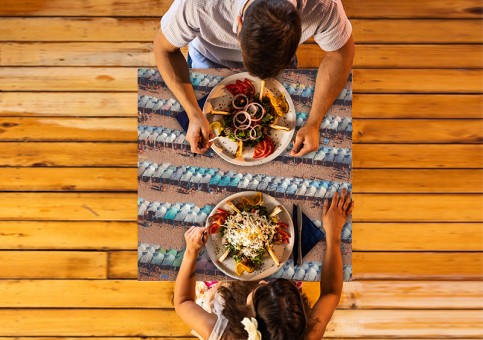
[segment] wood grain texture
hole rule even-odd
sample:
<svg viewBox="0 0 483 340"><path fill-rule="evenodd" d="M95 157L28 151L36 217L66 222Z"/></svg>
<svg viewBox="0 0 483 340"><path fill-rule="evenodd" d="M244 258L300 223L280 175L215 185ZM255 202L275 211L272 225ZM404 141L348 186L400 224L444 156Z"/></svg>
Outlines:
<svg viewBox="0 0 483 340"><path fill-rule="evenodd" d="M54 251L0 251L1 260L0 263L0 279L33 279L38 278L61 279L102 279L106 278L107 256L105 252ZM0 334L4 329L5 323L0 328ZM55 295L55 292L50 293Z"/></svg>
<svg viewBox="0 0 483 340"><path fill-rule="evenodd" d="M108 92L104 93L88 92L32 92L27 94L22 92L0 92L0 116L18 117L23 116L27 117L42 116L82 116L87 117L91 116L106 117L114 116L121 117L137 117L137 93L122 93ZM360 118L454 118L471 118L478 119L481 115L483 95L460 95L456 94L448 95L414 94L355 94L353 98L353 118Z"/></svg>
<svg viewBox="0 0 483 340"><path fill-rule="evenodd" d="M137 117L137 93L118 93L108 92L104 93L88 92L84 93L72 92L33 92L29 93L17 92L4 92L0 94L0 116L7 116L16 117L23 116L28 117L45 116L56 117L60 116L107 117L113 116L120 117Z"/></svg>
<svg viewBox="0 0 483 340"><path fill-rule="evenodd" d="M137 142L137 122L135 118L21 118L10 117L6 118L0 117L0 141L50 141L113 142ZM405 119L396 120L378 119L353 119L353 142L360 143L420 143L424 144L437 143L480 143L483 139L483 121L478 119L455 120Z"/></svg>
<svg viewBox="0 0 483 340"><path fill-rule="evenodd" d="M128 249L135 249L137 246L137 223L133 222L111 222L45 221L0 221L0 245L1 249L28 249L85 250Z"/></svg>
<svg viewBox="0 0 483 340"><path fill-rule="evenodd" d="M483 261L480 252L472 252L458 253L452 252L442 253L420 252L415 253L401 252L353 252L352 256L353 264L353 279L359 280L368 279L374 280L385 279L399 279L404 280L413 279L422 280L420 279L436 280L441 279L480 280Z"/></svg>
<svg viewBox="0 0 483 340"><path fill-rule="evenodd" d="M60 67L38 68L17 67L11 68L0 68L0 91L92 91L137 91L137 83L136 68L103 68L81 67Z"/></svg>
<svg viewBox="0 0 483 340"><path fill-rule="evenodd" d="M399 144L353 144L353 168L418 168L422 169L427 168L467 168L476 169L481 168L482 162L482 146L469 144L463 145L451 144L447 145L435 144L428 144L424 145L420 144L407 145Z"/></svg>
<svg viewBox="0 0 483 340"><path fill-rule="evenodd" d="M53 43L49 42L39 43L8 43L0 43L1 59L0 57L0 66L129 66L133 67L142 66L156 67L151 43L127 42L73 42ZM353 68L357 69L362 68L421 68L430 69L453 68L481 68L483 63L481 57L483 50L480 45L374 45L357 45ZM318 44L301 44L297 51L300 68L317 68L325 54Z"/></svg>
<svg viewBox="0 0 483 340"><path fill-rule="evenodd" d="M478 94L472 95L464 95L452 94L448 95L422 94L355 94L353 97L353 117L356 118L415 118L428 118L432 119L453 118L481 118L483 96Z"/></svg>
<svg viewBox="0 0 483 340"><path fill-rule="evenodd" d="M0 310L0 316L5 322L5 326L2 330L2 336L150 336L188 336L190 329L182 323L173 310L128 309L124 310L78 310L74 309L64 310L51 310L31 309L29 310ZM329 338L337 338L382 337L396 334L401 337L410 337L429 338L437 336L466 338L479 336L481 315L480 311L433 311L429 313L425 311L387 311L367 310L361 311L337 310L329 324L325 336ZM448 325L448 318L451 318L451 325Z"/></svg>
<svg viewBox="0 0 483 340"><path fill-rule="evenodd" d="M44 167L36 168L24 167L26 168L0 167L0 191L62 191L66 192L79 191L137 191L137 169L133 168L48 168Z"/></svg>
<svg viewBox="0 0 483 340"><path fill-rule="evenodd" d="M0 201L2 208L0 211L0 220L38 220L47 221L51 220L68 221L134 221L137 219L136 194L116 193L118 194L104 193L101 194L87 193L0 193Z"/></svg>
<svg viewBox="0 0 483 340"><path fill-rule="evenodd" d="M5 250L22 249L44 249L67 250L71 249L104 250L132 250L137 248L137 222L110 222L54 221L0 221L0 247ZM413 222L395 223L376 223L354 222L352 227L353 241L353 250L360 251L480 251L483 243L483 231L479 223L417 223ZM418 235L417 239L407 235Z"/></svg>
<svg viewBox="0 0 483 340"><path fill-rule="evenodd" d="M0 220L37 220L46 221L50 220L75 221L137 221L136 193L0 193L0 202L3 208L0 212ZM358 208L353 212L353 221L360 222L482 222L483 218L481 211L474 208L482 203L482 195L472 194L453 194L449 195L427 194L354 194L353 196Z"/></svg>
<svg viewBox="0 0 483 340"><path fill-rule="evenodd" d="M152 42L157 31L160 27L159 18L119 17L50 17L46 18L38 17L0 17L0 41L40 41L44 42L65 41L81 41L92 42L97 41L108 42ZM481 21L468 19L439 20L435 19L428 20L422 19L381 19L377 20L367 19L351 19L353 33L357 44L375 43L433 43L482 43L482 37L479 33L481 29Z"/></svg>
<svg viewBox="0 0 483 340"><path fill-rule="evenodd" d="M391 70L375 69L369 69L365 70L357 69L353 71L353 88L354 92L375 93L463 93L482 93L481 80L483 75L481 70L463 70L459 69L447 70L423 70L411 69L403 70L395 69Z"/></svg>
<svg viewBox="0 0 483 340"><path fill-rule="evenodd" d="M483 244L483 229L480 223L416 223L412 222L406 223L361 223L360 222L352 224L352 236L353 234L352 247L353 251L413 251L417 252L422 251L481 251ZM417 237L412 237L412 235L417 235Z"/></svg>
<svg viewBox="0 0 483 340"><path fill-rule="evenodd" d="M449 252L445 253L435 252L419 252L415 253L405 252L352 252L353 279L358 280L427 280L472 280L479 279L481 266L483 265L483 260L480 253L474 252ZM109 256L109 267L108 278L113 279L132 279L137 278L137 251L110 251Z"/></svg>
<svg viewBox="0 0 483 340"><path fill-rule="evenodd" d="M33 143L5 142L0 144L0 153L4 158L0 159L0 166L38 166L42 167L49 166L100 166L133 167L137 166L137 144L133 143L71 143L67 144L61 143Z"/></svg>
<svg viewBox="0 0 483 340"><path fill-rule="evenodd" d="M47 2L40 0L19 1L13 0L3 0L0 16L114 16L149 16L160 17L167 11L172 1L168 0L158 1L152 0L146 1L141 4L134 0L119 2L112 0L90 0L84 1L80 4L72 0L51 0ZM388 3L383 0L369 0L362 3L356 0L345 0L341 1L349 18L481 18L481 3L476 0L461 0L457 2L450 2L443 0L426 0L422 1L410 0L402 2L394 2Z"/></svg>
<svg viewBox="0 0 483 340"><path fill-rule="evenodd" d="M462 170L454 169L450 170L404 169L353 169L353 192L358 193L483 193L483 171L478 169ZM461 180L450 180L448 179L463 179Z"/></svg>
<svg viewBox="0 0 483 340"><path fill-rule="evenodd" d="M481 45L398 45L362 44L364 45L356 45L356 50L353 67L354 69L381 68L395 69L400 68L423 69L466 68L481 68L483 63L481 57L483 52ZM299 67L308 68L318 68L325 53L317 44L304 44L299 46L297 53L299 60ZM354 85L358 84L354 81Z"/></svg>
<svg viewBox="0 0 483 340"><path fill-rule="evenodd" d="M360 143L447 143L457 144L462 143L481 143L483 140L483 120L479 119L464 120L422 119L416 119L412 120L408 119L391 120L383 119L353 119L353 142Z"/></svg>
<svg viewBox="0 0 483 340"><path fill-rule="evenodd" d="M56 141L60 142L83 141L94 142L105 141L114 142L137 141L137 120L134 118L15 118L11 117L7 118L0 117L0 141Z"/></svg>
<svg viewBox="0 0 483 340"><path fill-rule="evenodd" d="M360 222L377 222L381 221L388 222L483 222L483 211L477 207L483 206L483 196L478 194L449 194L445 195L437 194L390 194L386 195L370 194L354 194L353 198L357 207L352 214L353 221Z"/></svg>
<svg viewBox="0 0 483 340"><path fill-rule="evenodd" d="M73 142L68 144L68 148L62 143L35 142L31 143L3 142L0 146L0 152L4 157L0 162L0 166L70 166L103 167L109 166L122 167L135 167L137 163L137 143L93 143L85 142L77 143ZM353 167L359 168L480 168L482 147L478 145L467 144L461 145L452 144L448 145L434 144L353 144Z"/></svg>
<svg viewBox="0 0 483 340"><path fill-rule="evenodd" d="M0 91L7 91L133 91L137 91L137 68L111 67L52 67L44 68L14 67L0 67ZM430 69L426 70L408 69L357 69L353 71L353 89L355 93L474 93L478 94L482 93L481 84L482 70L466 70Z"/></svg>
<svg viewBox="0 0 483 340"><path fill-rule="evenodd" d="M137 191L137 169L133 168L67 168L45 167L36 168L22 167L0 167L0 191L61 191L65 192L80 191ZM418 169L353 169L353 193L483 193L483 171L478 169L452 170ZM460 181L448 181L448 178L465 178Z"/></svg>
<svg viewBox="0 0 483 340"><path fill-rule="evenodd" d="M174 282L138 282L133 280L0 280L0 288L4 294L0 304L0 308L163 308L170 309L174 307L172 301L174 286ZM481 294L483 290L482 285L478 282L466 282L444 281L439 282L421 281L410 282L390 281L361 281L359 282L345 282L339 309L479 309L483 302ZM319 282L304 282L303 291L312 300L319 295ZM56 298L52 300L52 291L56 291ZM453 293L458 290L458 294Z"/></svg>

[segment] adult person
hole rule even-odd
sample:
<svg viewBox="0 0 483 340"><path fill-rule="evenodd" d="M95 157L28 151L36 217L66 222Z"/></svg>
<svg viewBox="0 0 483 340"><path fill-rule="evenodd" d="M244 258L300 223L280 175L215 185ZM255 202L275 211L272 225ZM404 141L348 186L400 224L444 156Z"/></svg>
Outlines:
<svg viewBox="0 0 483 340"><path fill-rule="evenodd" d="M307 300L299 291L294 283L281 278L271 282L262 281L255 286L242 282L229 284L217 285L195 302L195 279L196 259L205 240L203 236L207 228L191 227L185 234L187 248L175 283L174 302L176 312L186 324L190 326L200 338L209 340L218 339L247 339L252 340L269 339L273 340L294 339L321 339L341 296L343 281L343 268L340 244L342 228L354 205L350 193L343 189L342 194L335 193L331 203L325 199L322 214L322 220L326 235L327 248L323 262L320 285L320 294L312 309L308 307Z"/></svg>
<svg viewBox="0 0 483 340"><path fill-rule="evenodd" d="M319 128L326 112L341 91L351 70L354 53L354 45L351 25L339 0L175 0L161 20L161 28L154 39L154 51L158 68L167 85L187 112L190 122L186 140L190 143L192 152L205 153L210 146L209 139L213 137L209 124L197 102L194 91L189 80L189 68L179 48L189 45L189 59L193 68L211 68L215 67L246 68L250 73L263 79L276 76L285 68L296 66L295 52L299 44L313 37L318 45L326 52L319 66L312 106L307 122L297 133L290 155L301 156L319 148Z"/></svg>

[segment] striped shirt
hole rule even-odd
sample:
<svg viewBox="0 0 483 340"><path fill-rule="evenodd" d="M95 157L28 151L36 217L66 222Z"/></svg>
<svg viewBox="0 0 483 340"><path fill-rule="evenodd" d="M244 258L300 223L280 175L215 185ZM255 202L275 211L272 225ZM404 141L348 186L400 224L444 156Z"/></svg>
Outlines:
<svg viewBox="0 0 483 340"><path fill-rule="evenodd" d="M237 18L248 0L175 0L165 15L161 18L161 30L169 42L173 45L180 48L189 44L190 55L198 53L210 60L225 67L238 68L242 66L242 57L239 42L237 38L238 26ZM345 13L340 0L298 0L298 9L301 15L302 29L300 44L312 37L324 51L333 51L342 47L348 40L352 32L352 27Z"/></svg>

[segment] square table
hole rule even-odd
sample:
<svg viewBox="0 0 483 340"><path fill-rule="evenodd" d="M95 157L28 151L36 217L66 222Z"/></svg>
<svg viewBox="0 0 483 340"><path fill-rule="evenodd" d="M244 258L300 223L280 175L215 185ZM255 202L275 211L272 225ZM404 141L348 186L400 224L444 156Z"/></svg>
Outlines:
<svg viewBox="0 0 483 340"><path fill-rule="evenodd" d="M205 155L192 155L185 135L174 116L184 109L169 90L156 69L138 69L138 75L138 162L138 236L138 280L175 280L185 250L184 233L191 225L204 226L207 217L218 202L235 192L246 191L260 191L275 197L292 213L292 203L298 203L306 215L322 230L321 215L323 201L344 187L351 189L352 149L352 77L350 76L343 90L326 114L320 129L320 145L318 150L299 158L288 155L291 146L272 162L257 167L241 167L226 162L210 149ZM313 98L317 70L296 69L283 72L277 79L290 94L296 110L296 131L303 125L308 116ZM321 267L326 245L323 239L305 256L303 265L297 267L290 258L273 276L306 281L320 281ZM243 71L230 69L191 69L190 76L197 98L207 95L224 77ZM223 280L230 279L213 264L203 247L197 260L196 269L198 280ZM351 280L352 227L350 218L342 229L341 246L344 268L344 281Z"/></svg>

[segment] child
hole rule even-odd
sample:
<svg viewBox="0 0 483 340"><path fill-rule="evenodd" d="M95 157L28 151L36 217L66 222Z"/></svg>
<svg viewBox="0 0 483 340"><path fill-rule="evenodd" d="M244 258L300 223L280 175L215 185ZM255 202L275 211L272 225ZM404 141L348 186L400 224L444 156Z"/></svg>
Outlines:
<svg viewBox="0 0 483 340"><path fill-rule="evenodd" d="M213 340L218 339L247 339L251 340L272 339L321 339L332 315L339 302L342 290L343 276L342 256L340 250L340 237L342 228L354 205L349 193L344 189L341 195L335 194L330 205L327 199L324 203L322 215L323 225L326 232L327 248L320 283L320 296L314 305L310 310L306 298L290 280L278 279L274 281L219 283L205 290L204 294L195 303L195 265L199 250L204 245L206 228L191 227L185 234L187 249L175 283L174 300L176 312L194 331L201 339Z"/></svg>

